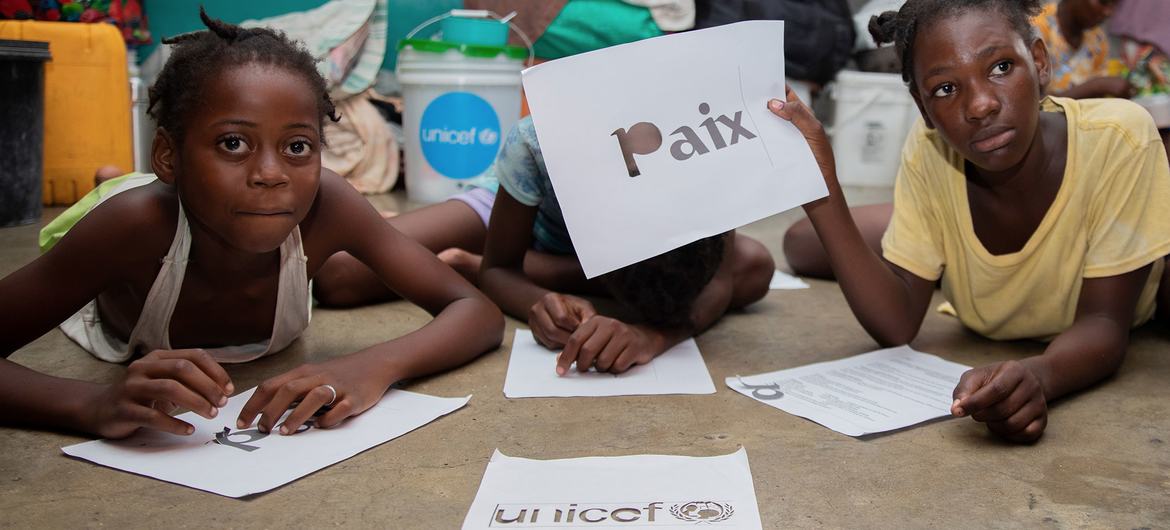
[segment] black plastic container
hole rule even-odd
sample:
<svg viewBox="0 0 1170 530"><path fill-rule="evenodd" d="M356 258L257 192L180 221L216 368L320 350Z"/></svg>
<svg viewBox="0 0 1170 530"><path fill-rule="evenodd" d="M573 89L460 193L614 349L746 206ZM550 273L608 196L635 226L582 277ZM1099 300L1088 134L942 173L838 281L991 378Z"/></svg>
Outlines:
<svg viewBox="0 0 1170 530"><path fill-rule="evenodd" d="M42 211L43 148L44 130L44 63L51 58L47 42L8 40L0 40L0 227L30 224L39 221Z"/></svg>

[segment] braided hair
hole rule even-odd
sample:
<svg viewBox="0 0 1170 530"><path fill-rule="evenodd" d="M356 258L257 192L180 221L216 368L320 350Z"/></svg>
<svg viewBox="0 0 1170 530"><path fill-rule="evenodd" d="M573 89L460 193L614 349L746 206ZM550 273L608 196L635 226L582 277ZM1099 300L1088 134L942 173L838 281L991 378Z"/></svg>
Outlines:
<svg viewBox="0 0 1170 530"><path fill-rule="evenodd" d="M888 11L871 18L868 28L872 37L877 44L893 42L902 64L902 78L910 87L910 91L916 91L914 80L913 46L919 29L939 19L972 9L981 9L995 12L1004 15L1018 34L1028 43L1036 39L1036 31L1030 21L1042 9L1042 0L908 0L899 11Z"/></svg>
<svg viewBox="0 0 1170 530"><path fill-rule="evenodd" d="M203 86L210 77L236 66L257 63L280 67L304 77L315 93L319 109L319 129L322 135L325 115L334 121L339 121L333 102L328 94L326 82L315 67L316 59L301 45L287 38L283 32L267 28L244 28L209 17L201 6L200 18L208 29L184 34L163 40L164 44L173 45L173 52L149 92L148 114L181 144L184 131L183 127L189 112L196 108Z"/></svg>

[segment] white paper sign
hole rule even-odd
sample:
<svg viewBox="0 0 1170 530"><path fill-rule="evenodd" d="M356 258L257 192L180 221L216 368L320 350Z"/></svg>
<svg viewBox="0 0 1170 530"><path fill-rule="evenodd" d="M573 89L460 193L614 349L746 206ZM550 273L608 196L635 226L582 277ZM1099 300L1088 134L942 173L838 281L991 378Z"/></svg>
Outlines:
<svg viewBox="0 0 1170 530"><path fill-rule="evenodd" d="M732 390L794 415L809 419L829 428L850 436L859 436L904 428L935 418L949 416L953 390L962 375L969 367L901 346L842 359L746 377L728 377L725 382Z"/></svg>
<svg viewBox="0 0 1170 530"><path fill-rule="evenodd" d="M593 457L557 460L537 460L509 457L496 451L489 462L479 489L463 525L464 530L511 528L673 528L757 529L762 527L746 452L743 448L733 454L713 457L697 457L650 455L611 457Z"/></svg>
<svg viewBox="0 0 1170 530"><path fill-rule="evenodd" d="M794 126L767 111L767 100L784 97L783 21L751 21L664 36L555 60L523 71L523 82L543 156L577 254L586 276L590 278L826 196L826 188L809 147Z"/></svg>
<svg viewBox="0 0 1170 530"><path fill-rule="evenodd" d="M770 290L787 290L806 289L810 286L798 277L791 275L779 270L775 270L769 286Z"/></svg>
<svg viewBox="0 0 1170 530"><path fill-rule="evenodd" d="M355 455L427 424L466 405L470 397L442 398L398 390L390 390L380 402L361 414L332 429L310 428L292 435L262 434L253 427L237 431L235 422L240 410L254 391L254 388L231 398L214 419L208 420L193 413L178 416L195 427L194 435L184 436L146 430L122 440L99 440L63 447L63 453L102 465L230 497L240 497L269 490Z"/></svg>
<svg viewBox="0 0 1170 530"><path fill-rule="evenodd" d="M692 338L683 341L644 365L635 366L620 374L601 373L593 369L583 373L577 371L575 365L563 376L556 375L556 358L560 352L547 349L536 342L530 330L517 329L514 336L504 388L505 396L509 398L679 394L713 394L716 390L696 343Z"/></svg>

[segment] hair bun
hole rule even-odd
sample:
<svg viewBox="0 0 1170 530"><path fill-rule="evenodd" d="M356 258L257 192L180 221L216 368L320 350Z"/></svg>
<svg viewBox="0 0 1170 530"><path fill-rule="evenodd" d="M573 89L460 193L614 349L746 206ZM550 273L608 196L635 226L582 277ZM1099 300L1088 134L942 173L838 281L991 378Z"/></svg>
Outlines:
<svg viewBox="0 0 1170 530"><path fill-rule="evenodd" d="M895 38L897 11L887 11L871 17L868 27L871 36L876 44L881 45L881 44L894 42Z"/></svg>

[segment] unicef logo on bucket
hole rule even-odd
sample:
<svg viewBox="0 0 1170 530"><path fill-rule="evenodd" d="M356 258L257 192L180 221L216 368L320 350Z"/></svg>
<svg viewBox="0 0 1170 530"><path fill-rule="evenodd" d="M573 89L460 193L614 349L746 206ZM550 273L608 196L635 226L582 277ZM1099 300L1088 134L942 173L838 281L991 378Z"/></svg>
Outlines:
<svg viewBox="0 0 1170 530"><path fill-rule="evenodd" d="M451 92L434 99L423 112L419 130L420 142L425 159L440 174L453 179L466 179L477 176L487 170L495 159L500 141L500 129L499 120L493 107L481 97L467 92Z"/></svg>

